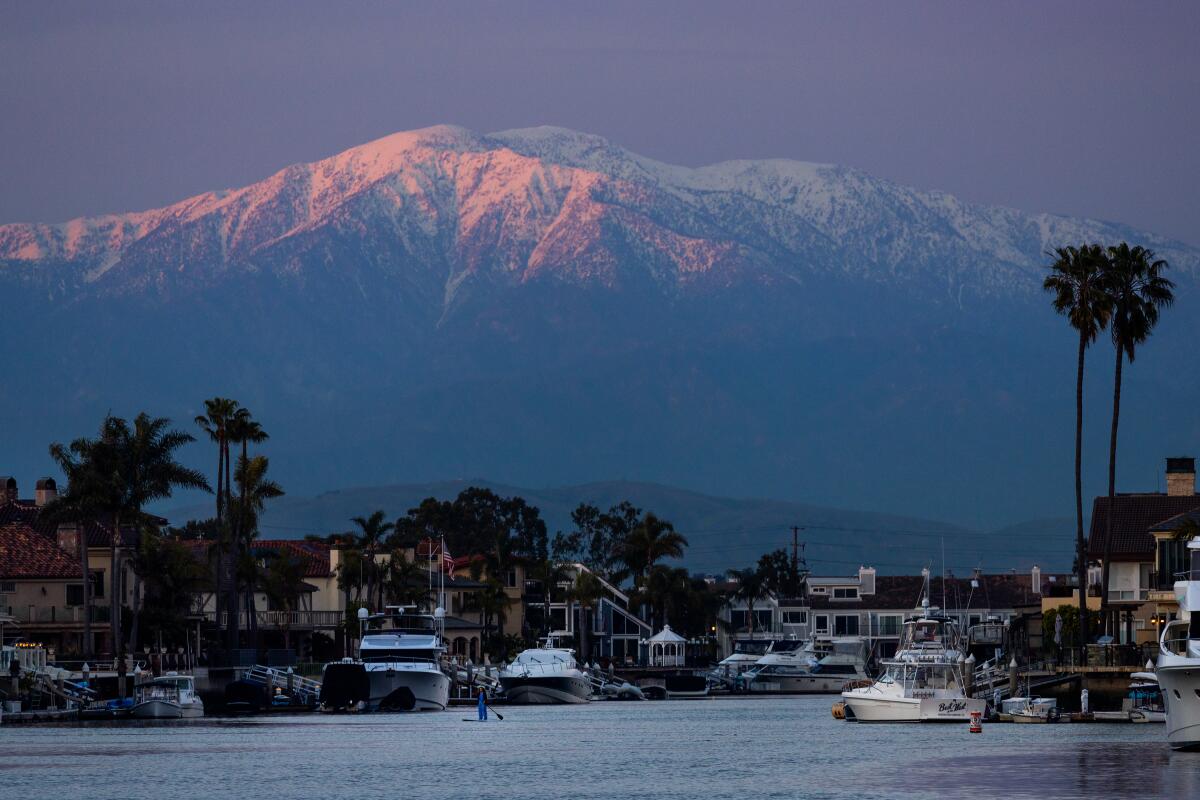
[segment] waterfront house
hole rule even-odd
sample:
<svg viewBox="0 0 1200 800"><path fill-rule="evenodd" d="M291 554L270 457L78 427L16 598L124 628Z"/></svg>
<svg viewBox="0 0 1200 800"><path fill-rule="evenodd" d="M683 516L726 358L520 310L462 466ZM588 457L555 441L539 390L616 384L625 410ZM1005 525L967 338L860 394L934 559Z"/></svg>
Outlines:
<svg viewBox="0 0 1200 800"><path fill-rule="evenodd" d="M1200 512L1200 495L1196 494L1194 459L1188 456L1166 459L1165 492L1118 493L1112 504L1112 536L1110 573L1107 598L1121 625L1107 632L1121 643L1142 644L1156 640L1159 624L1174 618L1179 610L1172 591L1177 574L1182 570L1183 542L1177 541L1175 531L1193 513ZM1110 509L1107 495L1094 499L1088 546L1088 558L1102 564Z"/></svg>
<svg viewBox="0 0 1200 800"><path fill-rule="evenodd" d="M721 614L726 623L719 635L722 651L729 654L738 641L759 638L830 639L841 636L862 636L878 658L891 655L896 649L904 620L920 610L927 575L878 575L874 568L862 565L856 574L845 576L808 576L800 597L779 599L769 595L754 602L754 633L750 631L747 603L743 600L729 602ZM931 606L958 622L962 629L989 622L1004 624L1037 616L1040 621L1041 597L1050 585L1067 585L1070 576L1045 574L1036 566L1026 573L974 574L965 578L929 576Z"/></svg>

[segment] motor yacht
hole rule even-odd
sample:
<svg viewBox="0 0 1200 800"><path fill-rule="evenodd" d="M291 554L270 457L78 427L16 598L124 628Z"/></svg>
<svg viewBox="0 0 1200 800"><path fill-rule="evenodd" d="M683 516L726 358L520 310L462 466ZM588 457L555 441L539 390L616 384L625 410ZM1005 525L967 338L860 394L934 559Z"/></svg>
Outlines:
<svg viewBox="0 0 1200 800"><path fill-rule="evenodd" d="M1200 612L1200 539L1194 539L1188 544L1190 567L1186 581L1175 582L1176 595L1180 600L1181 618L1167 623L1160 636L1160 648L1156 668L1156 675L1164 703L1168 743L1174 749L1200 749Z"/></svg>
<svg viewBox="0 0 1200 800"><path fill-rule="evenodd" d="M449 703L450 678L441 669L440 659L445 650L437 616L417 612L413 607L388 606L383 614L367 615L365 609L360 609L360 624L364 631L358 650L358 658L332 662L325 667L321 692L321 707L327 710L393 711L442 711Z"/></svg>
<svg viewBox="0 0 1200 800"><path fill-rule="evenodd" d="M780 652L802 647L805 643L799 639L766 639L735 640L733 652L718 663L713 671L712 676L715 680L733 679L757 665L764 656L771 652Z"/></svg>
<svg viewBox="0 0 1200 800"><path fill-rule="evenodd" d="M920 616L905 623L898 649L892 658L884 661L884 673L868 685L842 691L847 718L864 722L903 722L968 721L972 712L985 713L986 701L966 696L964 655L957 626L952 620L930 614L927 587Z"/></svg>
<svg viewBox="0 0 1200 800"><path fill-rule="evenodd" d="M169 672L164 675L138 684L135 688L133 703L129 710L129 717L141 719L174 719L202 717L204 713L203 702L196 692L193 676L180 674L175 672Z"/></svg>
<svg viewBox="0 0 1200 800"><path fill-rule="evenodd" d="M546 639L541 647L523 650L513 662L499 671L500 682L509 701L516 704L560 704L588 702L593 692L592 682L584 671L577 664L573 650L557 646L555 638L551 636Z"/></svg>
<svg viewBox="0 0 1200 800"><path fill-rule="evenodd" d="M744 684L750 691L763 690L793 693L832 694L840 692L848 682L870 679L866 669L866 642L860 637L841 637L825 642L809 641L801 647L770 652L763 656L754 667L743 675Z"/></svg>

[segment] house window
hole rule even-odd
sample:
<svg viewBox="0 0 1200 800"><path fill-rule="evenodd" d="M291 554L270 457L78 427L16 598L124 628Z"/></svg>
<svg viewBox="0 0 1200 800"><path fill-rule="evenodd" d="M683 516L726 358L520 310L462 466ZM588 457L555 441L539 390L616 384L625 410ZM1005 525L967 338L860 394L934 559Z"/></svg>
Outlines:
<svg viewBox="0 0 1200 800"><path fill-rule="evenodd" d="M823 586L814 586L809 590L814 594L827 594L827 588Z"/></svg>
<svg viewBox="0 0 1200 800"><path fill-rule="evenodd" d="M815 617L815 633L822 634L829 634L829 617L825 614L817 614Z"/></svg>
<svg viewBox="0 0 1200 800"><path fill-rule="evenodd" d="M92 597L95 599L103 599L105 596L105 582L104 578L105 574L105 570L94 570L91 572L92 582Z"/></svg>
<svg viewBox="0 0 1200 800"><path fill-rule="evenodd" d="M883 636L898 636L900 632L901 620L901 615L888 614L878 616L878 635Z"/></svg>
<svg viewBox="0 0 1200 800"><path fill-rule="evenodd" d="M513 588L517 586L517 574L515 569L508 569L506 577L506 586L509 588Z"/></svg>
<svg viewBox="0 0 1200 800"><path fill-rule="evenodd" d="M0 581L0 593L12 594L16 592L16 581Z"/></svg>
<svg viewBox="0 0 1200 800"><path fill-rule="evenodd" d="M833 599L858 599L858 587L835 587L833 593Z"/></svg>
<svg viewBox="0 0 1200 800"><path fill-rule="evenodd" d="M84 601L83 584L68 584L66 587L66 606L80 606L84 605Z"/></svg>
<svg viewBox="0 0 1200 800"><path fill-rule="evenodd" d="M859 634L859 615L855 614L851 615L835 615L834 635L843 636L855 636Z"/></svg>
<svg viewBox="0 0 1200 800"><path fill-rule="evenodd" d="M807 625L808 619L808 611L782 611L784 624L797 625Z"/></svg>

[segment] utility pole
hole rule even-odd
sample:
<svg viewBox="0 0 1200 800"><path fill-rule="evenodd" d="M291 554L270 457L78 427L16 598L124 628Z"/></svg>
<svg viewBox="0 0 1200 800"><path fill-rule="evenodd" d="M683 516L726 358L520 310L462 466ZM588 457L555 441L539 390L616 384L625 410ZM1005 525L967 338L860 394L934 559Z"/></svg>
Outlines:
<svg viewBox="0 0 1200 800"><path fill-rule="evenodd" d="M797 581L801 581L800 568L801 560L800 553L804 546L799 542L799 532L806 529L804 527L793 525L791 529L793 535L791 567L792 574L796 577ZM805 570L807 573L807 565L805 562ZM797 586L793 588L797 590L801 587Z"/></svg>

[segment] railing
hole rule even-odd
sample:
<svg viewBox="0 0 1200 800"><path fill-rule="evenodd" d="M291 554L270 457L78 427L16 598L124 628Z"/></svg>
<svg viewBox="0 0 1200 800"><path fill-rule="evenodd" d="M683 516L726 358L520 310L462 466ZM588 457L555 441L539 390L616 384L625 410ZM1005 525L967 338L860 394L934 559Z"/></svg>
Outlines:
<svg viewBox="0 0 1200 800"><path fill-rule="evenodd" d="M10 607L6 609L7 613L19 623L36 624L81 624L86 620L85 606L51 606L27 605ZM91 622L96 623L107 623L110 618L108 605L97 605L92 607Z"/></svg>
<svg viewBox="0 0 1200 800"><path fill-rule="evenodd" d="M1189 641L1188 627L1190 622L1184 620L1173 620L1164 627L1159 644L1161 652L1168 655L1181 656L1188 655Z"/></svg>
<svg viewBox="0 0 1200 800"><path fill-rule="evenodd" d="M259 627L294 630L308 628L336 628L346 620L342 611L256 611L256 618ZM208 611L196 616L202 616L205 622L214 623L223 628L229 627L230 613ZM238 626L244 630L249 627L249 614L242 610L237 616Z"/></svg>

